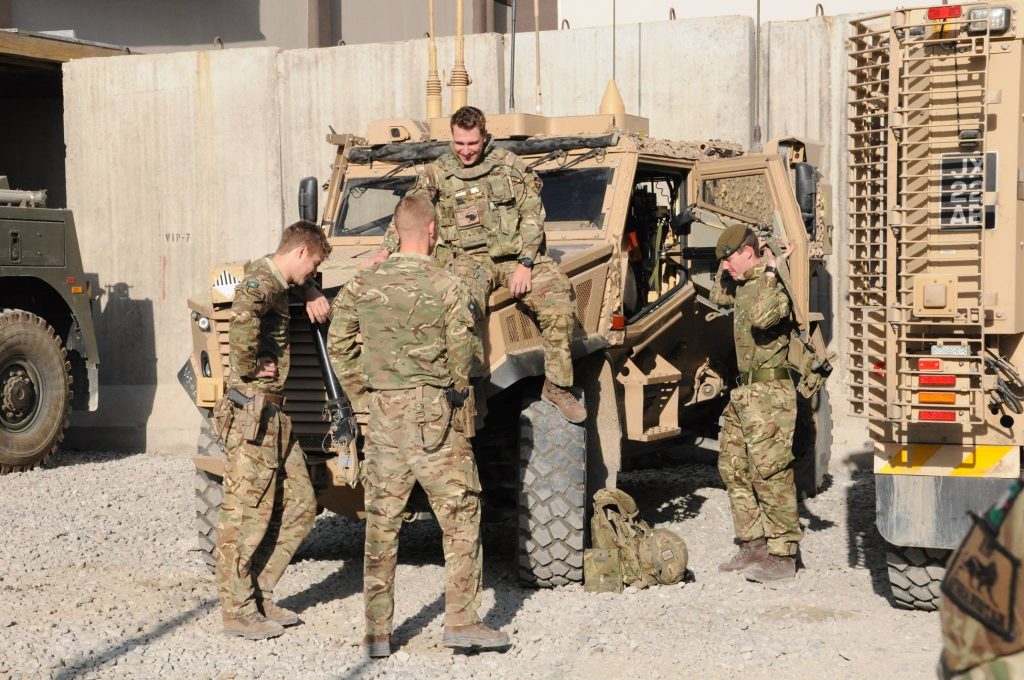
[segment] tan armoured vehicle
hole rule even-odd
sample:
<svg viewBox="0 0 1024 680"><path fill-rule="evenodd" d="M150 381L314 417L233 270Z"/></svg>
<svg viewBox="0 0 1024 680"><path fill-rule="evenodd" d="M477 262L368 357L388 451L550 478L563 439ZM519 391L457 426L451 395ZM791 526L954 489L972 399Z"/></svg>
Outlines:
<svg viewBox="0 0 1024 680"><path fill-rule="evenodd" d="M1024 364L1024 202L1024 177L1020 169L1022 118L1022 3L996 2L906 9L853 21L849 46L849 341L849 379L853 412L868 419L874 451L878 531L890 543L889 572L895 603L908 608L935 609L947 551L958 545L971 525L968 513L984 511L1021 472L1020 446L1024 440L1024 386L1019 375Z"/></svg>
<svg viewBox="0 0 1024 680"><path fill-rule="evenodd" d="M738 221L755 227L767 238L794 243L789 286L805 336L821 340L829 299L829 279L822 262L830 247L829 195L816 171L818 148L794 139L771 142L762 153L744 154L734 145L677 143L647 136L647 120L617 113L561 118L505 113L488 117L493 143L519 153L543 180L547 249L573 284L576 316L573 347L577 376L590 416L585 426L570 425L538 397L543 364L537 324L504 289L493 294L481 329L485 350L485 372L479 376L479 432L474 442L484 490L485 520L515 522L519 536L518 574L526 582L546 587L581 580L588 499L595 489L609 485L634 453L695 436L714 436L735 372L730 318L706 299L717 264L712 251L722 229ZM450 134L447 117L428 121L400 120L374 122L363 138L332 133L326 140L337 148L321 223L335 250L320 269L324 291L331 299L354 273L357 260L379 248L396 202L411 187L417 167L447 151ZM325 451L324 384L301 299L292 307L292 366L286 386L287 410L309 462L320 506L355 517L362 512L362 491L335 480L336 460ZM233 286L242 276L241 263L213 268L210 290L189 300L193 323L194 352L182 371L182 382L206 413L222 395L228 365L228 316ZM826 470L831 439L830 410L823 390L813 403L803 402L799 446L803 489L813 494ZM197 517L202 548L212 553L222 460L203 435L197 465ZM309 177L300 193L300 212L316 218L315 180Z"/></svg>

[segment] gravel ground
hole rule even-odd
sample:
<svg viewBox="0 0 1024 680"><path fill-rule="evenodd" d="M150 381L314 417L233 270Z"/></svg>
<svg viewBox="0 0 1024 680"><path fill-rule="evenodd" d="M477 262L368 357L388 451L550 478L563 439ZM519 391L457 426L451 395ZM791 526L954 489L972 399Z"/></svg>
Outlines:
<svg viewBox="0 0 1024 680"><path fill-rule="evenodd" d="M437 525L420 521L403 529L398 576L395 642L397 653L383 662L362 661L357 644L361 634L362 525L323 514L277 590L283 604L299 611L305 623L274 640L258 642L222 637L213 581L194 552L192 470L188 457L150 454L63 453L53 468L0 478L0 505L6 509L0 537L4 546L0 582L0 677L205 678L570 678L683 677L732 678L745 673L790 678L932 678L940 643L937 615L892 609L887 599L883 547L873 523L874 491L869 455L841 443L834 448L832 483L822 495L802 505L804 568L793 582L771 589L716 572L715 565L731 552L731 524L726 496L713 464L691 463L625 474L620 485L636 497L648 521L679 531L688 543L695 582L618 594L586 594L580 585L542 592L517 586L511 567L513 547L507 527L486 530L483 611L486 622L510 632L515 644L506 654L454 654L440 645L443 628L443 562Z"/></svg>

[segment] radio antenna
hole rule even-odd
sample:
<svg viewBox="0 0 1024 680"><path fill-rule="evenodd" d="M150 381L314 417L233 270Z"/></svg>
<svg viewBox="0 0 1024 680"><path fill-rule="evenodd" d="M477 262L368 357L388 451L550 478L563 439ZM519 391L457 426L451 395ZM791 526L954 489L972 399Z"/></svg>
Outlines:
<svg viewBox="0 0 1024 680"><path fill-rule="evenodd" d="M426 85L426 109L427 119L438 118L442 117L441 92L442 87L437 68L437 49L435 39L435 25L434 0L429 0L429 40L428 51L429 67Z"/></svg>

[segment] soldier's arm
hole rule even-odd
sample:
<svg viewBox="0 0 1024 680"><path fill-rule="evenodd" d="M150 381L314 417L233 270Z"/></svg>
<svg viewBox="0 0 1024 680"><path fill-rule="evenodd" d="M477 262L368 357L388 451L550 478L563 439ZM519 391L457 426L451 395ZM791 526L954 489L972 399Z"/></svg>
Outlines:
<svg viewBox="0 0 1024 680"><path fill-rule="evenodd" d="M253 378L259 369L259 343L260 321L271 306L272 293L267 282L254 278L246 278L236 288L229 321L229 363L232 374L243 380Z"/></svg>
<svg viewBox="0 0 1024 680"><path fill-rule="evenodd" d="M709 299L714 303L721 306L733 306L735 303L735 283L730 276L720 267L714 276L714 284L709 294Z"/></svg>
<svg viewBox="0 0 1024 680"><path fill-rule="evenodd" d="M766 330L785 320L790 318L792 310L790 299L784 288L773 281L769 284L765 282L771 275L762 273L751 309L751 324L754 329Z"/></svg>
<svg viewBox="0 0 1024 680"><path fill-rule="evenodd" d="M475 332L473 316L470 311L471 298L460 283L453 281L445 295L445 304L447 312L445 319L445 339L448 367L456 389L468 388L472 362L481 341Z"/></svg>
<svg viewBox="0 0 1024 680"><path fill-rule="evenodd" d="M356 410L365 411L366 380L362 365L361 354L361 346L357 341L359 330L359 323L356 304L361 279L358 275L347 284L338 295L331 307L327 344L328 354L333 368L343 389Z"/></svg>
<svg viewBox="0 0 1024 680"><path fill-rule="evenodd" d="M520 217L519 229L523 244L520 256L535 259L543 244L544 238L544 224L546 216L540 194L541 180L532 170L528 170L523 160L516 156L512 162L512 181L516 192L517 206Z"/></svg>
<svg viewBox="0 0 1024 680"><path fill-rule="evenodd" d="M435 165L431 163L421 167L417 171L417 178L412 187L405 196L421 196L433 202L439 191L435 171ZM382 246L389 252L397 252L399 244L397 231L393 219L387 229Z"/></svg>

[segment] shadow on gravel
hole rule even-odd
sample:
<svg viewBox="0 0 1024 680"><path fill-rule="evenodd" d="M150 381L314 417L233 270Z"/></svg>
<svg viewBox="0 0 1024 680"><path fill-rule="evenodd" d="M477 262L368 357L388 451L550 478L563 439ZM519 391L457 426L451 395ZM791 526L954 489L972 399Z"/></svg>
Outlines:
<svg viewBox="0 0 1024 680"><path fill-rule="evenodd" d="M641 518L654 525L666 522L678 522L698 516L708 497L699 490L707 488L724 488L716 466L704 463L685 463L674 466L657 469L643 469L620 473L616 485L636 499Z"/></svg>
<svg viewBox="0 0 1024 680"><path fill-rule="evenodd" d="M172 632L176 629L188 623L212 610L219 604L215 598L207 598L196 606L160 624L153 629L122 641L118 644L101 651L97 650L93 655L76 657L67 661L64 668L58 673L52 676L56 680L68 680L79 677L87 670L97 670L119 657L142 645L147 644Z"/></svg>
<svg viewBox="0 0 1024 680"><path fill-rule="evenodd" d="M858 450L850 453L846 464L851 467L851 485L847 495L848 566L864 568L869 572L874 592L893 604L886 561L887 544L878 532L875 522L875 480L873 470L873 459L871 451Z"/></svg>
<svg viewBox="0 0 1024 680"><path fill-rule="evenodd" d="M46 469L69 467L78 465L97 464L120 460L129 457L142 454L144 452L102 452L81 450L61 449L53 456L45 466Z"/></svg>

